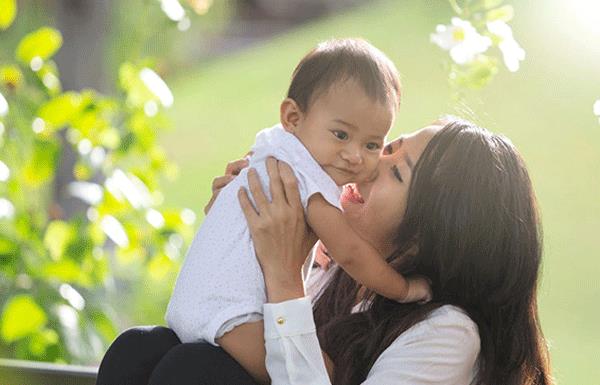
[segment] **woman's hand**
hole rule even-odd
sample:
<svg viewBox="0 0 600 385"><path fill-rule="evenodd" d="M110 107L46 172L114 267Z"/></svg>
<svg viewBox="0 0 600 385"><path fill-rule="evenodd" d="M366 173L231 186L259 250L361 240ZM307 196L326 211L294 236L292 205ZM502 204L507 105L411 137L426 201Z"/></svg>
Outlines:
<svg viewBox="0 0 600 385"><path fill-rule="evenodd" d="M252 205L245 189L241 188L238 195L242 209L246 217L259 263L263 271L269 302L279 302L304 296L304 286L302 278L302 267L310 250L316 241L316 237L306 224L296 178L289 165L269 157L266 163L270 181L271 203L264 194L258 175L254 169L250 169L248 175L249 187L257 207Z"/></svg>
<svg viewBox="0 0 600 385"><path fill-rule="evenodd" d="M240 172L243 168L247 167L249 163L248 156L252 154L249 152L244 158L229 162L226 167L225 171L225 175L214 178L212 184L212 191L213 195L207 204L204 208L204 213L207 214L223 187L230 183Z"/></svg>

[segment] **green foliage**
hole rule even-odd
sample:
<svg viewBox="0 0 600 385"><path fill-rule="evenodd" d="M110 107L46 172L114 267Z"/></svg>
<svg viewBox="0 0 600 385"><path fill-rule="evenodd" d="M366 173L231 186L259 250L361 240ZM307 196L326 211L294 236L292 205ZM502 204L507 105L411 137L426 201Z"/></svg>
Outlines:
<svg viewBox="0 0 600 385"><path fill-rule="evenodd" d="M17 59L23 64L27 65L31 63L34 58L39 58L42 60L46 60L52 57L62 45L62 36L58 30L47 27L43 27L25 36L18 45L16 52Z"/></svg>
<svg viewBox="0 0 600 385"><path fill-rule="evenodd" d="M80 363L96 362L118 331L117 304L107 301L107 296L116 291L115 286L132 287L146 281L160 288L170 284L178 268L177 258L191 237L194 215L190 211L163 207L160 185L162 179L172 173L173 167L157 142L158 133L169 125L163 111L174 102L169 88L152 68L153 61L146 59L127 61L121 65L119 73L119 93L115 96L106 96L92 90L62 92L59 69L52 59L63 43L60 32L51 27L42 27L23 36L14 49L14 59L0 58L0 351L15 358ZM74 181L65 186L54 186L61 159L67 149L77 156L72 172ZM72 217L66 217L58 204L55 191L68 194L85 202L86 210ZM0 29L8 29L16 14L16 1L0 0Z"/></svg>
<svg viewBox="0 0 600 385"><path fill-rule="evenodd" d="M45 312L35 301L31 296L22 294L13 296L5 305L2 314L0 334L5 341L10 343L32 334L41 329L47 322L47 317Z"/></svg>
<svg viewBox="0 0 600 385"><path fill-rule="evenodd" d="M16 0L0 0L0 29L4 30L8 28L14 20L17 12Z"/></svg>

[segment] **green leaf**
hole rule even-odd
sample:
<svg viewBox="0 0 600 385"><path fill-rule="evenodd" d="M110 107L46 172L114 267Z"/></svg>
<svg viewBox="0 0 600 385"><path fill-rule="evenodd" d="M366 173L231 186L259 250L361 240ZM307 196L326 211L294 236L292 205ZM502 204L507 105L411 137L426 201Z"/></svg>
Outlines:
<svg viewBox="0 0 600 385"><path fill-rule="evenodd" d="M19 247L17 243L12 239L3 234L0 234L0 257L5 256L10 256L10 257L14 256L18 253Z"/></svg>
<svg viewBox="0 0 600 385"><path fill-rule="evenodd" d="M43 27L26 35L20 42L17 48L16 53L17 59L21 61L25 65L29 66L32 59L38 57L43 60L46 60L53 56L60 48L62 44L62 36L60 32L53 28Z"/></svg>
<svg viewBox="0 0 600 385"><path fill-rule="evenodd" d="M113 323L106 315L99 311L94 311L91 315L92 322L96 329L104 339L108 342L113 341L118 332L117 328L115 327Z"/></svg>
<svg viewBox="0 0 600 385"><path fill-rule="evenodd" d="M36 332L32 335L29 342L29 352L37 357L44 357L46 351L50 346L55 345L59 342L59 337L55 330L48 329Z"/></svg>
<svg viewBox="0 0 600 385"><path fill-rule="evenodd" d="M451 83L453 86L464 87L474 89L480 89L489 83L498 72L498 66L496 60L485 55L479 55L476 60L469 64L466 68L462 69L455 68L451 76Z"/></svg>
<svg viewBox="0 0 600 385"><path fill-rule="evenodd" d="M0 0L0 29L5 30L11 25L15 18L17 11L17 7L16 0Z"/></svg>
<svg viewBox="0 0 600 385"><path fill-rule="evenodd" d="M514 8L510 5L506 5L501 7L491 10L486 13L486 19L489 21L501 20L505 22L509 22L514 16Z"/></svg>
<svg viewBox="0 0 600 385"><path fill-rule="evenodd" d="M18 243L13 240L5 235L0 234L0 275L4 274L6 276L10 278L14 277L17 273L17 263L19 256L20 249Z"/></svg>
<svg viewBox="0 0 600 385"><path fill-rule="evenodd" d="M75 262L69 259L64 259L60 261L46 265L43 270L44 275L48 278L54 278L61 282L70 283L75 283L85 287L88 287L91 283L91 279L86 274L82 272L80 266Z"/></svg>
<svg viewBox="0 0 600 385"><path fill-rule="evenodd" d="M15 65L8 65L0 67L0 82L8 88L12 88L13 89L17 88L22 84L23 76L19 68Z"/></svg>
<svg viewBox="0 0 600 385"><path fill-rule="evenodd" d="M67 222L57 220L51 222L47 228L44 237L44 244L49 251L52 258L56 261L60 260L64 254L67 247L73 240L76 235L75 229Z"/></svg>
<svg viewBox="0 0 600 385"><path fill-rule="evenodd" d="M147 265L147 273L150 279L156 282L162 281L170 274L175 271L176 267L173 261L169 257L162 253L157 254L159 255L154 256L151 260Z"/></svg>
<svg viewBox="0 0 600 385"><path fill-rule="evenodd" d="M84 105L84 101L80 94L73 92L66 92L51 99L40 107L38 111L38 116L44 120L49 125L55 128L60 128L75 119L82 109Z"/></svg>
<svg viewBox="0 0 600 385"><path fill-rule="evenodd" d="M0 334L4 340L9 343L15 341L38 331L47 323L47 317L44 311L34 300L30 295L23 294L15 296L8 301L4 308L1 320L0 330Z"/></svg>
<svg viewBox="0 0 600 385"><path fill-rule="evenodd" d="M123 63L119 70L119 82L121 87L127 94L127 103L132 106L138 108L143 107L147 102L152 101L157 102L159 99L148 87L140 77L140 73L141 69L130 63Z"/></svg>
<svg viewBox="0 0 600 385"><path fill-rule="evenodd" d="M59 156L59 146L55 142L46 140L36 140L33 146L32 153L26 164L22 170L24 182L31 187L39 187L51 179L54 175L56 169Z"/></svg>
<svg viewBox="0 0 600 385"><path fill-rule="evenodd" d="M85 259L85 257L92 254L93 249L94 245L93 241L85 229L80 226L77 231L77 235L68 245L65 251L65 255L74 260L80 262Z"/></svg>

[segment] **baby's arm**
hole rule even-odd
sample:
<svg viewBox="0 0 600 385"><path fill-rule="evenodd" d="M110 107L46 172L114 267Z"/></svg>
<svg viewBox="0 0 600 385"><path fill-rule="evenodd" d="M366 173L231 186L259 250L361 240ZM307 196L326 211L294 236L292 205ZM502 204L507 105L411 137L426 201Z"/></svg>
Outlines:
<svg viewBox="0 0 600 385"><path fill-rule="evenodd" d="M431 299L430 286L424 278L407 279L393 269L385 260L378 251L360 237L347 222L340 210L328 203L321 194L315 194L309 199L307 213L308 223L319 238L326 246L331 257L353 278L365 286L381 295L399 302L406 302L427 301Z"/></svg>
<svg viewBox="0 0 600 385"><path fill-rule="evenodd" d="M266 367L265 359L266 355L264 333L264 323L262 320L257 322L251 322L240 325L222 336L221 338L217 339L217 343L245 369L259 384L266 385L270 383L270 379Z"/></svg>

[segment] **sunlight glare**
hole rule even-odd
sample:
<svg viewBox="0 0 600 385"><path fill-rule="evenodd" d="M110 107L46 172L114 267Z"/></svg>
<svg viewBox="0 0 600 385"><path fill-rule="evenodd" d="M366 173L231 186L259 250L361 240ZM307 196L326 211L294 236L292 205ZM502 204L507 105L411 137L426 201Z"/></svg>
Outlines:
<svg viewBox="0 0 600 385"><path fill-rule="evenodd" d="M568 7L574 13L580 25L595 36L600 36L600 1L596 0L567 0L565 6Z"/></svg>

